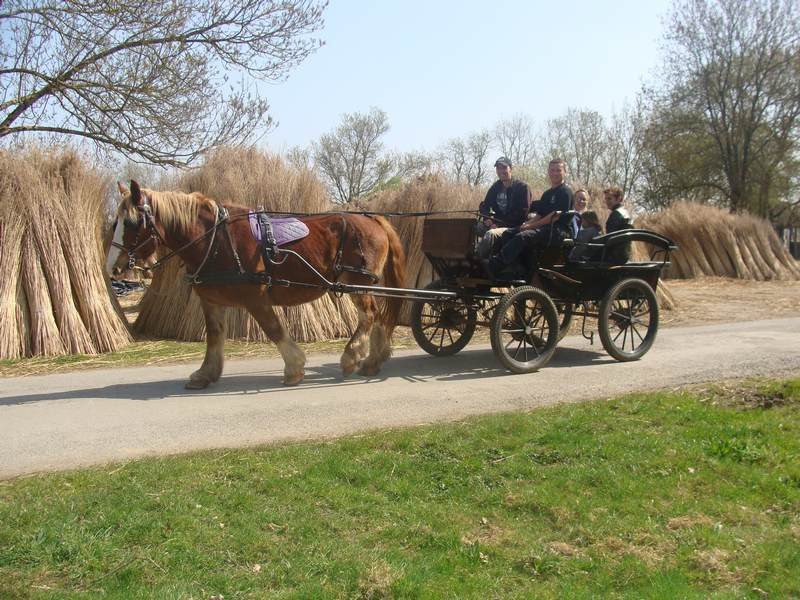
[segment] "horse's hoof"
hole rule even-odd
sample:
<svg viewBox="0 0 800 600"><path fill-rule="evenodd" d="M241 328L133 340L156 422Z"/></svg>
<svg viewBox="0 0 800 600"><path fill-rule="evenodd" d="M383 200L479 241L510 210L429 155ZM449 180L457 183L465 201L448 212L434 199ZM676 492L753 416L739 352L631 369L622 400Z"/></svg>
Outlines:
<svg viewBox="0 0 800 600"><path fill-rule="evenodd" d="M341 364L343 378L346 378L353 374L356 369L356 364L354 362L347 364Z"/></svg>
<svg viewBox="0 0 800 600"><path fill-rule="evenodd" d="M304 376L304 371L299 371L301 372L291 375L285 373L283 384L286 386L294 386L299 384L303 380Z"/></svg>
<svg viewBox="0 0 800 600"><path fill-rule="evenodd" d="M366 376L368 377L377 375L380 371L380 365L372 365L362 364L358 371L359 375Z"/></svg>
<svg viewBox="0 0 800 600"><path fill-rule="evenodd" d="M194 390L207 388L210 382L206 380L189 380L185 385L185 389L190 389Z"/></svg>

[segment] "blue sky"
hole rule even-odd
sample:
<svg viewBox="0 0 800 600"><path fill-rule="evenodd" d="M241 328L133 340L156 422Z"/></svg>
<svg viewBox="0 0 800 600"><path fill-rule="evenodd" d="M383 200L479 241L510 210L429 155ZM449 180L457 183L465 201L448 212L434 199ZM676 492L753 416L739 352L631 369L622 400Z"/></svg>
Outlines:
<svg viewBox="0 0 800 600"><path fill-rule="evenodd" d="M327 44L291 73L287 81L262 87L278 125L260 143L279 152L294 146L304 146L335 127L343 113L366 112L374 106L387 112L391 128L385 139L387 148L402 151L421 150L430 151L451 138L463 136L520 112L531 116L537 124L565 113L568 107L596 110L607 116L635 97L643 82L650 80L658 64L664 19L672 2L665 0L618 0L614 2L581 0L575 2L513 1L508 2L391 0L380 1L332 0L325 14L325 26L319 35Z"/></svg>

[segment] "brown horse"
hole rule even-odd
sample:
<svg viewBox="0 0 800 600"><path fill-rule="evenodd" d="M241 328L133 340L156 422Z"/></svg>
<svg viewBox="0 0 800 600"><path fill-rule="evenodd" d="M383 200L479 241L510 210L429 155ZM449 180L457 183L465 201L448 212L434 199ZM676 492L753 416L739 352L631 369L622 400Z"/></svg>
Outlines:
<svg viewBox="0 0 800 600"><path fill-rule="evenodd" d="M327 292L319 278L300 259L290 254L277 254L274 263L266 260L258 243L251 232L247 207L225 204L229 219L220 226L221 205L199 193L159 192L143 188L131 180L130 190L118 183L122 201L118 209L114 251L126 250L132 257L145 258L153 256L160 243L175 252L186 265L187 273L221 273L235 276L215 284L212 279L193 288L200 298L205 319L207 348L202 366L191 375L186 387L192 389L204 388L219 379L223 370L223 349L226 335L223 316L227 306L244 307L277 346L285 362L284 385L297 385L304 377L305 355L277 319L273 305L289 306L313 301ZM383 217L340 213L302 217L309 231L308 235L285 246L301 256L329 281L363 285L376 283L369 273L381 278L386 287L403 287L405 275L405 258L401 242L392 226ZM403 301L388 297L381 310L371 295L352 295L359 314L358 325L346 346L340 362L344 377L356 370L365 375L375 375L391 353L390 340ZM260 282L244 282L236 276L243 271L248 274L258 273L308 286L278 286Z"/></svg>

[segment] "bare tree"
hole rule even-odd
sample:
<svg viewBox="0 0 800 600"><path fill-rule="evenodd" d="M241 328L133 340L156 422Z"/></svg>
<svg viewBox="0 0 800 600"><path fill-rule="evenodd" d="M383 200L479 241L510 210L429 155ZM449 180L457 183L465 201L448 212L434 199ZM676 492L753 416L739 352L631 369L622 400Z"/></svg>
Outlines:
<svg viewBox="0 0 800 600"><path fill-rule="evenodd" d="M268 105L251 84L252 78L273 81L285 79L288 72L322 44L309 36L322 27L322 13L327 3L316 0L248 0L208 2L204 0L128 0L120 2L101 0L8 0L0 5L0 139L32 133L77 136L135 159L163 165L186 165L211 146L242 141L258 127L269 126Z"/></svg>
<svg viewBox="0 0 800 600"><path fill-rule="evenodd" d="M719 173L720 194L733 212L745 209L759 193L758 171L767 177L771 171L763 166L778 163L796 149L800 114L800 6L796 0L686 0L675 4L669 22L666 38L665 84L655 98L661 112L670 116L670 128L660 137L682 143L688 137L695 138L698 147L710 153L704 160L715 165Z"/></svg>
<svg viewBox="0 0 800 600"><path fill-rule="evenodd" d="M487 158L492 144L492 134L487 130L482 130L461 138L454 138L447 142L438 152L440 162L444 165L446 174L457 182L462 182L474 186L482 185L486 180L490 171Z"/></svg>
<svg viewBox="0 0 800 600"><path fill-rule="evenodd" d="M633 107L626 104L621 111L613 114L604 136L599 168L598 179L605 184L619 185L623 190L625 197L634 196L641 178L642 170L642 158L644 131L644 112L642 100L639 97Z"/></svg>
<svg viewBox="0 0 800 600"><path fill-rule="evenodd" d="M586 184L596 181L600 174L600 157L604 149L605 131L605 124L602 116L597 112L569 108L565 115L548 121L546 127L544 137L544 146L550 158L559 157L565 160L569 168L571 176L574 180Z"/></svg>
<svg viewBox="0 0 800 600"><path fill-rule="evenodd" d="M534 125L530 117L522 114L518 114L498 122L494 130L494 139L502 155L508 157L515 166L531 166L535 160L537 144Z"/></svg>
<svg viewBox="0 0 800 600"><path fill-rule="evenodd" d="M346 204L358 197L373 191L389 177L394 166L392 158L384 154L382 138L390 128L387 115L384 111L373 107L368 114L352 113L343 115L341 122L332 132L324 135L313 146L313 152L316 165L325 176L330 184L332 193L338 202Z"/></svg>

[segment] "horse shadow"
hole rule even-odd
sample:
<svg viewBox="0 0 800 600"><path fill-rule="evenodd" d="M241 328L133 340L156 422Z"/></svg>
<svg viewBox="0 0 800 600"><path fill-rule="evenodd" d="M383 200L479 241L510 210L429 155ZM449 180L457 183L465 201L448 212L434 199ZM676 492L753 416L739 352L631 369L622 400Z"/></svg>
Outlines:
<svg viewBox="0 0 800 600"><path fill-rule="evenodd" d="M423 385L430 382L442 382L503 377L535 377L537 373L526 375L513 375L507 372L495 358L490 348L464 349L457 355L446 357L433 357L426 354L412 354L396 356L386 362L378 375L370 377L355 375L343 379L338 362L326 362L306 367L306 376L300 386L284 387L282 370L271 370L242 372L225 375L216 383L203 390L186 390L184 386L192 369L187 366L187 377L145 382L113 384L99 387L88 387L67 391L44 392L0 398L0 406L22 405L40 402L90 399L111 400L157 401L172 398L185 398L205 396L235 396L283 394L301 394L308 390L358 386L385 385L397 380ZM544 369L581 367L615 361L599 352L585 349L558 348Z"/></svg>

